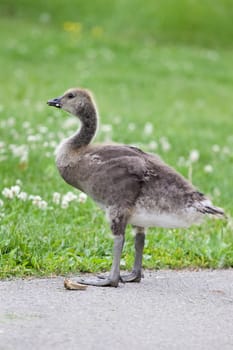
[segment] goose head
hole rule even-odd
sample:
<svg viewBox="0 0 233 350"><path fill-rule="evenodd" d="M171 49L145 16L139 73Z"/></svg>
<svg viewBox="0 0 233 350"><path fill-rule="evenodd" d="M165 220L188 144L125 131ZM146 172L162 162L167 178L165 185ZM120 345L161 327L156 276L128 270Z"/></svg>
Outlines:
<svg viewBox="0 0 233 350"><path fill-rule="evenodd" d="M73 88L68 90L61 96L50 100L46 103L50 106L53 106L57 108L60 108L78 117L84 122L83 118L89 117L91 113L95 110L96 110L93 99L90 92L86 90L78 88Z"/></svg>

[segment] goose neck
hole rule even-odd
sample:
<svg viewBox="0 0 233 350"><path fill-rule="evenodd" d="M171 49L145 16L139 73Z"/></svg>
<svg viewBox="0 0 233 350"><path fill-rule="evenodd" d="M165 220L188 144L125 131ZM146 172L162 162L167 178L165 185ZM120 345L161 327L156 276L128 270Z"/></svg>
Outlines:
<svg viewBox="0 0 233 350"><path fill-rule="evenodd" d="M98 125L97 118L97 113L94 109L91 114L85 115L79 115L79 118L81 122L81 126L80 128L70 139L71 142L73 147L78 148L88 145L91 142L95 135L97 128L97 123Z"/></svg>

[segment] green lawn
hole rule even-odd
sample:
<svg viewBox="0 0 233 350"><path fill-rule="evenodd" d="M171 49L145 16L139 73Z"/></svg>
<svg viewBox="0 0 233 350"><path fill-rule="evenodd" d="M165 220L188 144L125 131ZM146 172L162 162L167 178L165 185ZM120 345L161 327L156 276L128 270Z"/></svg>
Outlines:
<svg viewBox="0 0 233 350"><path fill-rule="evenodd" d="M99 0L94 2L88 1L38 1L33 3L28 0L4 1L0 3L0 60L1 74L0 101L0 276L64 274L68 272L108 270L111 264L112 242L109 228L101 211L90 199L84 200L77 191L65 184L58 174L54 162L54 149L61 139L73 133L77 127L76 120L61 111L47 107L46 102L49 98L56 97L69 87L81 86L89 88L96 97L101 117L101 123L97 137L97 142L112 141L137 145L147 151L159 153L162 158L187 177L192 176L193 183L212 198L215 204L224 207L229 217L228 221L207 221L204 225L185 230L152 229L148 232L143 265L147 268L226 267L233 266L232 204L233 146L233 106L232 102L233 80L233 7L230 0L197 2L185 0L171 1L116 1ZM133 260L133 238L128 230L121 268L130 268ZM190 166L190 153L197 149L199 158ZM16 186L13 199L10 188ZM75 196L71 197L70 190Z"/></svg>

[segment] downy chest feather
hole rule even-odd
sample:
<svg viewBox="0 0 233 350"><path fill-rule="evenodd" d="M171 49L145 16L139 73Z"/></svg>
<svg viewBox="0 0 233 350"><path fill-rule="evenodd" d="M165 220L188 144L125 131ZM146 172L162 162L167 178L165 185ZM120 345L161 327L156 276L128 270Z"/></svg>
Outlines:
<svg viewBox="0 0 233 350"><path fill-rule="evenodd" d="M66 139L57 147L56 152L56 164L60 174L66 182L72 185L74 185L75 169L77 168L78 164L78 158L76 152L73 151L71 146L69 142L70 141Z"/></svg>

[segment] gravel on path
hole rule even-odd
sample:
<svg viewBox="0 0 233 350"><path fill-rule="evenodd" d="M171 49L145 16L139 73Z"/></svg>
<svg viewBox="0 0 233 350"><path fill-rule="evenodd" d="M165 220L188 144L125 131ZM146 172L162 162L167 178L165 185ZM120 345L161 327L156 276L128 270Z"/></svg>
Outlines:
<svg viewBox="0 0 233 350"><path fill-rule="evenodd" d="M121 284L119 288L111 288L89 287L84 291L69 291L64 289L63 284L64 278L60 277L47 279L17 279L0 281L0 350L46 350L54 349L58 350L69 349L98 350L138 350L187 350L233 350L233 269L225 270L175 271L168 270L154 271L145 271L145 277L141 283Z"/></svg>

